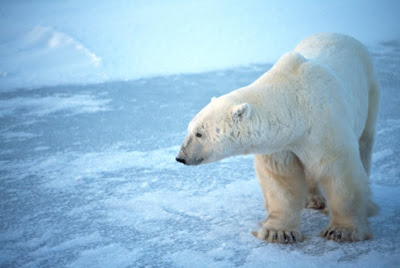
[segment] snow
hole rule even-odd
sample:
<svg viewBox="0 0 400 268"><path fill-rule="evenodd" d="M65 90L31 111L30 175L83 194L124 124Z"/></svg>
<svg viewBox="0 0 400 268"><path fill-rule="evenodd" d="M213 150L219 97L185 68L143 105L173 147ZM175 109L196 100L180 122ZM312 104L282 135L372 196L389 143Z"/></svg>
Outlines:
<svg viewBox="0 0 400 268"><path fill-rule="evenodd" d="M92 96L84 94L77 95L61 94L54 94L51 96L47 96L38 98L32 97L27 98L19 97L8 98L0 101L0 118L17 112L27 115L35 115L42 116L63 111L63 112L71 114L103 111L107 109L107 103L111 100L105 99L95 98Z"/></svg>
<svg viewBox="0 0 400 268"><path fill-rule="evenodd" d="M249 1L227 5L227 1L168 1L168 5L161 1L46 1L3 1L0 10L0 267L322 267L400 267L400 209L399 205L400 177L400 77L400 43L396 1L371 1L358 13L362 1L330 2L318 5L312 0L304 2L299 15L300 4L276 3ZM256 180L251 156L232 157L213 164L196 167L186 167L175 162L174 158L185 136L188 122L210 99L250 83L270 68L274 60L308 34L320 30L346 32L368 44L377 68L382 91L381 105L371 178L371 188L374 199L381 209L380 214L370 220L374 238L368 241L340 244L325 240L317 235L328 223L327 215L305 208L302 213L302 231L306 241L292 245L269 244L258 240L251 235L265 215L261 191Z"/></svg>
<svg viewBox="0 0 400 268"><path fill-rule="evenodd" d="M67 1L27 0L3 0L0 6L0 90L15 88L34 88L45 85L74 84L86 84L108 81L129 80L152 76L182 73L196 73L256 63L275 62L280 55L292 49L304 37L313 33L324 31L347 33L368 44L372 45L382 41L390 41L400 37L398 13L400 3L395 0L382 1L378 0L326 1L322 4L319 0L295 1L286 0L278 1L235 1L222 0L188 1L170 0L136 1L122 0L117 1L91 0L85 1L71 0Z"/></svg>

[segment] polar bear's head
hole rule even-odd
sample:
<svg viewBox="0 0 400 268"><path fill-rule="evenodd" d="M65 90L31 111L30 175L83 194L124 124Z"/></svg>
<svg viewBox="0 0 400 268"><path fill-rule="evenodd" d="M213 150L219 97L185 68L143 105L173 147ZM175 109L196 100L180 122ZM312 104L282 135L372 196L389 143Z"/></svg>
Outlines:
<svg viewBox="0 0 400 268"><path fill-rule="evenodd" d="M251 106L247 103L241 103L236 101L231 97L226 95L219 98L213 98L211 102L196 115L189 125L188 130L188 134L180 150L176 160L186 165L197 165L207 163L214 162L232 155L240 154L245 152L246 134L249 134L250 119L252 112Z"/></svg>

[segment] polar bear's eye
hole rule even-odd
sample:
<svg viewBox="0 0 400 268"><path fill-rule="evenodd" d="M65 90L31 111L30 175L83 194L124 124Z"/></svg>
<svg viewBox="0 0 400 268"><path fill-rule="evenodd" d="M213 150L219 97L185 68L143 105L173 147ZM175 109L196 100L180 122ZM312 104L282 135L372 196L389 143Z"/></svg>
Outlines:
<svg viewBox="0 0 400 268"><path fill-rule="evenodd" d="M196 137L201 138L202 136L202 134L198 132L196 133Z"/></svg>

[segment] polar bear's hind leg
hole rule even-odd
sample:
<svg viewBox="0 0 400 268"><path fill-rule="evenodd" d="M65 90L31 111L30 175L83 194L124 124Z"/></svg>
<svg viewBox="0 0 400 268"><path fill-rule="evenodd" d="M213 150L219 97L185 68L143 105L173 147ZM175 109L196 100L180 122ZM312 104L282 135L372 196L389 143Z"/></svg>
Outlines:
<svg viewBox="0 0 400 268"><path fill-rule="evenodd" d="M357 151L350 144L348 150L340 152L336 152L336 157L329 160L324 168L326 172L321 179L321 186L323 187L329 210L329 215L330 221L328 227L320 234L325 238L339 242L350 241L359 241L371 238L371 234L368 222L369 211L368 213L370 198L369 200L370 193L368 181L368 177L364 169L363 164ZM352 145L358 147L358 144Z"/></svg>
<svg viewBox="0 0 400 268"><path fill-rule="evenodd" d="M369 102L368 113L366 122L365 127L361 136L359 139L359 144L360 156L365 170L368 176L370 175L372 150L374 142L376 125L379 107L379 99L380 101L379 92L379 87L377 82L373 82L370 87L369 94Z"/></svg>
<svg viewBox="0 0 400 268"><path fill-rule="evenodd" d="M308 184L308 193L306 205L306 208L312 209L319 210L322 212L327 213L326 204L325 198L323 196L319 188L318 184L311 176L311 175L306 173L306 180Z"/></svg>
<svg viewBox="0 0 400 268"><path fill-rule="evenodd" d="M359 145L360 157L364 167L366 173L368 177L370 176L372 152L374 143L376 126L378 114L380 98L380 91L376 76L371 70L372 81L369 92L369 107L366 124L363 132L359 140ZM373 201L369 200L368 203L368 210L367 212L369 217L374 216L379 213L379 208Z"/></svg>

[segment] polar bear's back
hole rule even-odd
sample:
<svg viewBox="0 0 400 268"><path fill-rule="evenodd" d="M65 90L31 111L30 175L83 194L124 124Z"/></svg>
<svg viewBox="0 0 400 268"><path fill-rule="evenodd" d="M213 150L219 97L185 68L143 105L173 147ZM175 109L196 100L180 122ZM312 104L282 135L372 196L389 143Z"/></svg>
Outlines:
<svg viewBox="0 0 400 268"><path fill-rule="evenodd" d="M296 47L295 51L301 54L308 59L327 59L333 57L340 57L355 53L358 51L365 50L365 48L360 42L353 38L349 36L341 34L331 33L319 33L310 36L301 41Z"/></svg>
<svg viewBox="0 0 400 268"><path fill-rule="evenodd" d="M338 103L339 110L343 111L343 115L349 122L358 136L363 132L368 115L368 111L373 100L370 99L371 91L378 91L376 74L373 68L372 61L367 49L358 41L350 36L332 33L319 33L311 36L305 39L298 44L294 51L302 55L310 64L314 65L324 66L339 83L341 86L331 90L331 100L336 99L341 99L345 101ZM320 90L325 91L330 89L320 87ZM315 75L309 74L311 78Z"/></svg>
<svg viewBox="0 0 400 268"><path fill-rule="evenodd" d="M334 71L337 76L344 82L354 80L359 75L373 79L375 79L375 75L369 53L365 46L355 39L347 35L332 33L320 33L309 36L297 45L294 51L300 54L308 60L314 61L322 64ZM376 81L368 81L368 83L372 83Z"/></svg>

